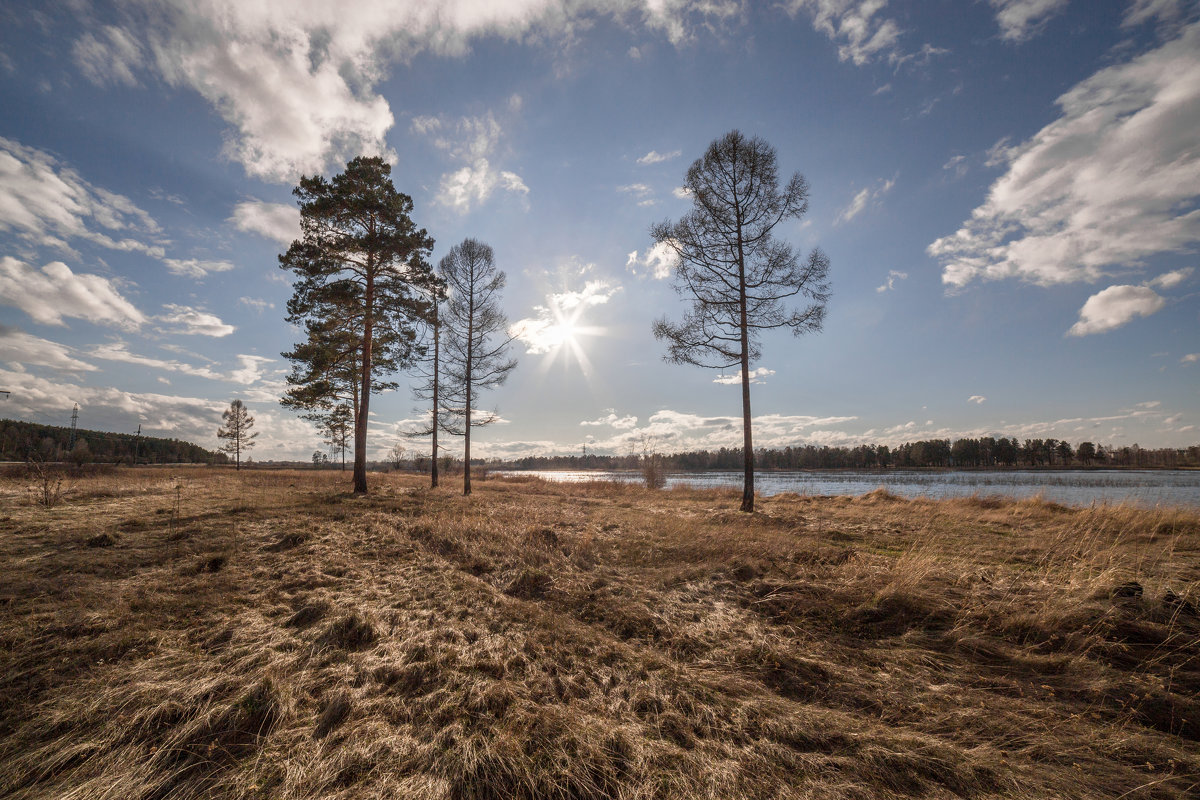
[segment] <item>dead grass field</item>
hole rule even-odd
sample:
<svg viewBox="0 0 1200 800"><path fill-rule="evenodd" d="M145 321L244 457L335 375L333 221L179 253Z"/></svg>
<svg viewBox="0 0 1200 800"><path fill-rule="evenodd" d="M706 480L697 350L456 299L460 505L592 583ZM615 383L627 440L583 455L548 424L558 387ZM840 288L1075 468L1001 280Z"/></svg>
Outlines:
<svg viewBox="0 0 1200 800"><path fill-rule="evenodd" d="M489 480L468 499L414 477L372 476L373 496L354 500L339 472L136 471L76 480L55 508L36 506L20 480L0 480L0 798L438 798L487 800L503 798L1190 798L1200 786L1200 515L1115 507L1073 510L1038 501L904 501L880 491L859 499L785 496L760 500L761 513L740 515L737 493Z"/></svg>

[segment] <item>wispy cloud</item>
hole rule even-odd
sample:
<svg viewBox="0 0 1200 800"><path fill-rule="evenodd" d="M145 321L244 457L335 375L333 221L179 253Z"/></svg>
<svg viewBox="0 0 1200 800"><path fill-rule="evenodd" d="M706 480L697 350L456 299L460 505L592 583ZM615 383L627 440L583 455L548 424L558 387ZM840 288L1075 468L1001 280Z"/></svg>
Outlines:
<svg viewBox="0 0 1200 800"><path fill-rule="evenodd" d="M857 193L848 206L843 209L835 220L836 224L848 222L858 215L872 203L880 199L892 189L895 184L895 177L890 179L878 181L874 186L864 188Z"/></svg>
<svg viewBox="0 0 1200 800"><path fill-rule="evenodd" d="M682 154L682 150L674 150L664 153L660 153L654 150L652 150L636 160L638 164L645 165L650 165L659 163L673 159L678 157Z"/></svg>
<svg viewBox="0 0 1200 800"><path fill-rule="evenodd" d="M904 280L908 278L908 273L896 270L889 270L888 276L884 284L876 287L876 292L881 293L894 290L896 281L900 280Z"/></svg>
<svg viewBox="0 0 1200 800"><path fill-rule="evenodd" d="M0 325L0 361L11 364L45 366L55 370L69 372L97 371L97 367L74 357L72 349L64 345L29 334L14 327Z"/></svg>
<svg viewBox="0 0 1200 800"><path fill-rule="evenodd" d="M1017 42L1025 41L1040 32L1047 22L1066 8L1069 0L989 0L990 5L995 9L997 22L1001 31L1001 38L1008 41Z"/></svg>
<svg viewBox="0 0 1200 800"><path fill-rule="evenodd" d="M71 242L86 242L115 251L139 252L162 259L164 252L159 223L128 198L93 185L49 154L37 149L24 146L10 139L0 138L0 232L10 232L29 243L73 256L77 254Z"/></svg>
<svg viewBox="0 0 1200 800"><path fill-rule="evenodd" d="M231 270L235 267L231 262L224 260L217 260L181 259L167 258L162 261L172 274L199 279L215 272L223 272Z"/></svg>
<svg viewBox="0 0 1200 800"><path fill-rule="evenodd" d="M512 171L497 169L492 162L503 134L502 127L490 111L482 116L461 118L449 121L441 117L416 117L412 123L412 131L429 138L436 148L445 152L452 161L463 163L461 167L442 176L436 201L465 215L472 207L487 201L497 189L523 197L529 194L529 189L520 176Z"/></svg>
<svg viewBox="0 0 1200 800"><path fill-rule="evenodd" d="M986 401L987 397L980 395L973 395L968 398L968 402L982 405Z"/></svg>

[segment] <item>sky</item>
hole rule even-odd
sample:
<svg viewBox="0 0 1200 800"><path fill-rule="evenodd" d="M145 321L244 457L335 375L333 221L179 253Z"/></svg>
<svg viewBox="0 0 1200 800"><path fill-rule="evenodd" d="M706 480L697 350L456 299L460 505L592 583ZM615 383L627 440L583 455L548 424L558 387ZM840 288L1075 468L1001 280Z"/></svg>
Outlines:
<svg viewBox="0 0 1200 800"><path fill-rule="evenodd" d="M66 426L77 402L80 427L182 438L215 449L221 410L240 397L258 421L254 460L309 459L322 440L310 424L279 405L298 331L284 320L292 285L276 258L300 232L293 189L301 175L335 175L356 155L383 155L440 257L468 236L490 244L508 280L502 296L519 367L482 401L501 421L473 434L472 453L487 457L589 452L673 451L741 445L739 373L667 364L650 328L656 317L681 318L689 302L672 288L672 262L648 230L689 210L683 175L711 142L734 128L774 146L782 178L800 171L811 185L809 212L774 231L803 254L818 246L829 256L832 291L822 332L766 335L751 392L756 446L849 445L988 435L1163 447L1200 443L1200 4L1192 0L699 0L176 0L9 2L0 7L0 391L0 416ZM424 445L403 436L422 416L403 373L399 389L371 400L370 457Z"/></svg>

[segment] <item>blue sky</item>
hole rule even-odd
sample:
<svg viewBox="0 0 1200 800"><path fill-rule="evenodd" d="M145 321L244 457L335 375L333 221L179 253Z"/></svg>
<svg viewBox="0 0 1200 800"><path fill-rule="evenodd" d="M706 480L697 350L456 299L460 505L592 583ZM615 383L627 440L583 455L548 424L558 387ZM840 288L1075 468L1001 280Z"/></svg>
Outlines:
<svg viewBox="0 0 1200 800"><path fill-rule="evenodd" d="M801 171L811 184L810 213L776 232L803 251L819 245L830 257L833 292L823 333L766 338L753 392L756 445L894 443L921 438L998 435L1156 447L1200 442L1200 7L1184 0L925 0L791 0L764 4L731 0L546 0L326 3L130 0L105 5L76 0L54 4L7 2L0 11L0 390L0 415L62 425L79 402L81 427L170 435L214 447L221 409L241 397L259 420L255 459L309 458L320 436L277 403L297 332L282 320L290 286L275 257L299 231L291 189L301 174L332 174L360 152L389 158L396 187L414 197L414 219L436 239L435 260L468 235L489 242L509 280L504 299L520 367L486 399L503 422L477 433L472 451L490 457L552 452L626 452L646 435L663 451L740 444L740 390L731 375L663 363L651 320L686 309L669 284L670 263L648 238L650 224L683 215L690 203L675 190L708 143L734 127L774 145L782 174ZM419 415L401 376L402 389L372 401L372 456L388 452Z"/></svg>

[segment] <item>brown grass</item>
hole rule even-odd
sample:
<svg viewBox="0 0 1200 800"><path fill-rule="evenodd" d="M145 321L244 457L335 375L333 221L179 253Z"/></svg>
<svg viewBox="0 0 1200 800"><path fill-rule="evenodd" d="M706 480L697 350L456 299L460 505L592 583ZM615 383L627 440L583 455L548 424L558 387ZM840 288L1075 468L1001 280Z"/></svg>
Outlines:
<svg viewBox="0 0 1200 800"><path fill-rule="evenodd" d="M789 496L762 499L755 515L739 514L737 492L488 480L468 499L405 476L374 476L372 497L353 499L337 472L136 471L75 479L56 507L38 506L19 479L0 479L0 796L16 798L556 798L1195 797L1200 782L1200 515L1180 510L1145 511L1121 506L1075 510L1036 500L908 501L880 491L856 499Z"/></svg>

